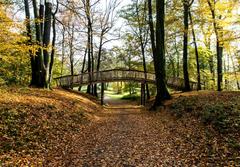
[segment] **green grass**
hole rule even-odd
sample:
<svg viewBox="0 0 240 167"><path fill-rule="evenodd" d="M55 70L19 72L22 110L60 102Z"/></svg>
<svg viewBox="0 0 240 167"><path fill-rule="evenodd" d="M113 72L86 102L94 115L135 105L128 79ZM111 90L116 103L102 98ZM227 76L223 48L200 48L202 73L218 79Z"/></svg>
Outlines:
<svg viewBox="0 0 240 167"><path fill-rule="evenodd" d="M128 94L127 92L119 94L118 94L115 92L110 90L106 90L104 91L105 95L106 96L107 96L113 99L122 99L122 97Z"/></svg>
<svg viewBox="0 0 240 167"><path fill-rule="evenodd" d="M125 100L136 100L140 98L140 93L138 92L135 94L130 95L129 92L124 92L120 94L117 93L113 91L109 90L105 90L105 96L107 96L113 99L114 99L118 100L116 99L122 100L120 99Z"/></svg>
<svg viewBox="0 0 240 167"><path fill-rule="evenodd" d="M134 100L132 101L140 99L140 95L136 94L130 94L132 95L128 94L124 96L120 99L129 100Z"/></svg>

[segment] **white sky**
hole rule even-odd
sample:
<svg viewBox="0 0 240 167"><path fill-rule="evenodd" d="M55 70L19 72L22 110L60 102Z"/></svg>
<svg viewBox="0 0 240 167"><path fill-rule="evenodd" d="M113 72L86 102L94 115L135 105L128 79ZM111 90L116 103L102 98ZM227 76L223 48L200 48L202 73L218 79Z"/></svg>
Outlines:
<svg viewBox="0 0 240 167"><path fill-rule="evenodd" d="M113 48L111 47L118 45L116 46L122 45L122 41L119 40L121 39L112 41L104 46L104 47L110 49L108 48ZM119 0L120 3L117 9L116 8L116 12L117 12L123 8L125 6L129 4L131 4L131 0ZM114 28L121 28L121 31L123 31L125 25L124 24L124 20L122 18L118 18L117 22L116 23ZM106 4L106 1L105 2Z"/></svg>

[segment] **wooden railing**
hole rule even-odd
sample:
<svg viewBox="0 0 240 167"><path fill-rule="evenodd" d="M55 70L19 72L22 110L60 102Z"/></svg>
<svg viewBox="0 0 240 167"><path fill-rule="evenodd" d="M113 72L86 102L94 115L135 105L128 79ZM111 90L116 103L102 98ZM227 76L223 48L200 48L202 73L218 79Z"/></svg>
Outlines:
<svg viewBox="0 0 240 167"><path fill-rule="evenodd" d="M153 73L145 73L142 71L135 70L115 69L111 69L113 70L108 70L104 71L89 73L85 73L77 75L71 75L55 78L56 81L58 86L65 87L70 87L87 85L96 83L124 81L131 81L144 83L148 83L155 84L155 74ZM184 88L184 80L181 78L168 78L167 81L167 85L175 89L180 89L180 90ZM197 87L197 83L192 81L190 81L190 85L191 89L195 90Z"/></svg>

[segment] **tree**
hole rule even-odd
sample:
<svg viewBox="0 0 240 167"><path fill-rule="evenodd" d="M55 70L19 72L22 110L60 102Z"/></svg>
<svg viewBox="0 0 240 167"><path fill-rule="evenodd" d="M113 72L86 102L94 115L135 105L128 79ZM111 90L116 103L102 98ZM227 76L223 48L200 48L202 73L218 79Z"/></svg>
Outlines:
<svg viewBox="0 0 240 167"><path fill-rule="evenodd" d="M103 46L109 42L116 39L106 39L106 36L111 30L114 26L115 21L113 20L116 19L114 13L118 5L119 5L118 0L110 0L110 1L106 7L105 11L102 13L101 14L99 18L100 29L99 42L97 57L96 73L97 72L101 71L100 70L102 54ZM94 95L97 96L97 84L95 84L94 87ZM97 78L99 77L97 74ZM107 1L106 2L107 4Z"/></svg>
<svg viewBox="0 0 240 167"><path fill-rule="evenodd" d="M222 38L223 36L222 31L222 27L220 26L219 25L216 20L216 12L215 8L216 2L215 0L207 0L207 2L209 6L211 13L213 21L214 33L215 31L216 38L216 42L217 60L217 90L220 91L222 90L222 82L223 78L222 67L223 47L223 43ZM222 16L221 15L217 18L220 19L221 19Z"/></svg>
<svg viewBox="0 0 240 167"><path fill-rule="evenodd" d="M127 21L127 25L131 27L131 30L136 37L141 51L142 59L142 64L144 72L147 73L148 69L147 71L146 52L147 47L149 40L149 29L147 19L147 2L145 1L133 0L131 5L127 6L128 7L122 10L121 11L121 17L125 19ZM146 87L147 99L150 99L149 87L148 84L145 84ZM147 75L145 75L145 78L147 78Z"/></svg>
<svg viewBox="0 0 240 167"><path fill-rule="evenodd" d="M197 86L197 90L201 90L201 76L200 72L199 57L198 48L197 44L196 37L194 29L194 27L192 17L190 9L189 12L189 17L192 30L192 34L193 40L195 51L196 60L197 70L197 82L198 80Z"/></svg>
<svg viewBox="0 0 240 167"><path fill-rule="evenodd" d="M26 34L20 23L16 22L12 19L12 16L5 10L9 7L8 5L10 4L1 3L0 6L0 86L3 85L25 85L29 84L29 80L31 73L31 71L29 63L30 58L28 54L32 53L32 49L26 45L30 42L30 38L26 37Z"/></svg>
<svg viewBox="0 0 240 167"><path fill-rule="evenodd" d="M55 53L56 47L55 49L56 39L56 15L58 11L59 3L59 1L57 0L56 3L57 3L56 6L55 12L52 13L52 19L53 17L52 25L53 33L52 44L51 59L49 67L49 74L48 83L51 84L53 70L53 66L55 57Z"/></svg>
<svg viewBox="0 0 240 167"><path fill-rule="evenodd" d="M154 27L152 13L152 1L148 0L149 20L150 33L151 39L153 56L154 64L156 79L157 94L155 99L155 103L154 104L153 109L158 106L160 106L162 101L168 99L170 99L170 95L166 86L165 79L166 75L165 68L165 37L164 33L165 29L164 27L165 9L165 1L163 0L159 1L161 0L156 1L156 32L154 31ZM156 42L155 40L156 37Z"/></svg>
<svg viewBox="0 0 240 167"><path fill-rule="evenodd" d="M194 0L191 0L191 3L190 0L183 0L184 14L184 29L183 46L183 68L184 80L185 86L184 91L189 91L191 90L189 81L188 66L188 37L189 21L189 11L190 7L192 4Z"/></svg>
<svg viewBox="0 0 240 167"><path fill-rule="evenodd" d="M50 44L50 40L52 16L52 5L49 1L45 1L45 4L41 2L40 7L40 9L38 9L36 0L33 0L33 6L35 22L35 28L36 36L35 43L33 37L33 36L29 27L31 27L30 22L30 14L29 5L27 0L24 1L25 5L25 10L26 18L27 26L26 24L27 29L27 33L31 42L32 43L28 43L29 45L34 46L34 42L37 49L35 56L30 53L31 61L32 73L31 86L35 87L44 88L49 88L51 79L50 78L49 79L52 68L50 65L52 66L54 60L50 58L49 49Z"/></svg>

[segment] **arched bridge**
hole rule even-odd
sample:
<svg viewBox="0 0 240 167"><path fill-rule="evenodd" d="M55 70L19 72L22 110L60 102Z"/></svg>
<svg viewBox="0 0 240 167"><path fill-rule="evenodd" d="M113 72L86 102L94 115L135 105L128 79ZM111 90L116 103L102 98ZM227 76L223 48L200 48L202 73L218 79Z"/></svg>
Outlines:
<svg viewBox="0 0 240 167"><path fill-rule="evenodd" d="M88 85L98 83L114 82L121 81L132 81L136 82L145 83L155 84L155 74L153 73L144 73L143 71L133 70L117 69L113 69L111 70L107 70L98 72L88 73L84 73L77 75L71 75L55 78L56 81L58 86L63 87L70 87ZM173 78L169 77L171 78L167 78L167 85L172 88L179 90L185 89L184 88L184 80L181 78ZM192 90L196 90L197 88L197 82L190 81L190 86Z"/></svg>

